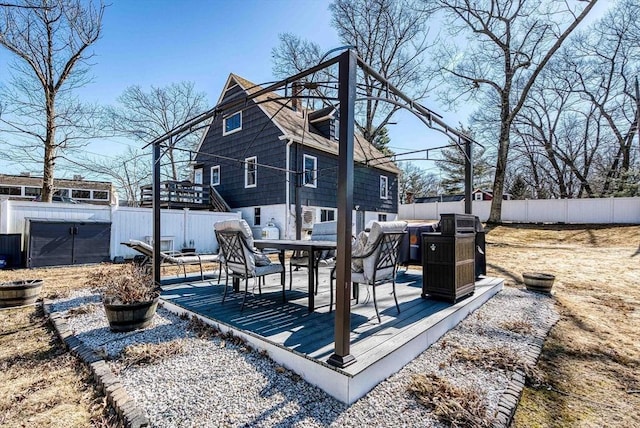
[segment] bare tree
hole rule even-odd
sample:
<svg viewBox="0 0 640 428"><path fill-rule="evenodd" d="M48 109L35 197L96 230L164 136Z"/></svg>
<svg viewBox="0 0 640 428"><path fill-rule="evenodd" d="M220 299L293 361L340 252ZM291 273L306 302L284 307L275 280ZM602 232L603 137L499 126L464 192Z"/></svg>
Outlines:
<svg viewBox="0 0 640 428"><path fill-rule="evenodd" d="M438 179L434 174L430 173L410 162L400 162L399 165L401 172L399 181L400 199L400 203L411 203L417 197L433 195L437 195L438 185Z"/></svg>
<svg viewBox="0 0 640 428"><path fill-rule="evenodd" d="M490 111L499 111L493 122L499 127L496 166L492 202L489 222L499 222L501 218L502 197L504 193L512 125L538 76L551 58L567 38L592 9L598 0L583 1L497 0L424 0L427 7L439 7L446 18L446 25L450 31L450 37L443 41L439 50L433 56L441 81L446 89L441 94L444 100L453 103L463 99L473 99L480 102L483 108L498 105ZM462 47L456 43L465 36L467 41Z"/></svg>
<svg viewBox="0 0 640 428"><path fill-rule="evenodd" d="M436 164L443 177L440 184L444 192L451 194L460 193L464 193L465 177L465 155L456 144L440 150L441 158ZM476 145L473 149L472 161L473 163L473 182L474 188L484 189L490 186L492 175L492 168L487 157L486 150Z"/></svg>
<svg viewBox="0 0 640 428"><path fill-rule="evenodd" d="M88 60L93 56L87 49L100 37L104 5L80 0L22 0L13 4L0 6L0 44L15 55L11 85L4 93L4 111L1 121L6 131L19 136L4 153L10 157L23 156L24 162L38 162L43 164L43 201L52 201L54 172L57 157L63 152L82 146L88 130L95 130L95 108L84 105L72 96L72 91L87 83Z"/></svg>
<svg viewBox="0 0 640 428"><path fill-rule="evenodd" d="M417 100L424 98L427 90L423 64L424 58L423 53L430 47L427 38L426 24L429 12L416 10L413 0L334 0L329 7L332 14L332 23L342 43L354 47L358 55L401 91L408 93ZM359 79L358 97L363 98L363 102L358 104L357 128L368 141L375 142L377 136L385 127L398 107L376 99L386 96L386 90L377 83L371 76L362 74ZM276 76L283 77L298 72L318 63L322 51L316 43L305 41L291 34L281 34L280 45L272 50L272 55L274 64L273 71Z"/></svg>
<svg viewBox="0 0 640 428"><path fill-rule="evenodd" d="M109 177L118 191L119 199L126 200L128 206L138 206L139 202L139 194L141 186L150 182L152 176L151 171L151 155L150 151L142 152L129 146L125 152L113 157L100 157L94 156L90 157L84 156L72 161L76 169L80 169L88 176Z"/></svg>
<svg viewBox="0 0 640 428"><path fill-rule="evenodd" d="M640 17L640 5L634 1L625 0L620 2L601 19L597 22L574 43L575 51L574 56L566 60L567 66L572 73L572 77L577 83L576 91L596 109L609 131L603 136L616 142L612 152L606 159L604 183L601 191L602 195L618 194L624 195L630 180L636 180L633 170L633 142L638 130L638 113L640 109L640 102L635 91L635 80L640 72L640 40L637 36Z"/></svg>
<svg viewBox="0 0 640 428"><path fill-rule="evenodd" d="M207 105L205 93L196 91L193 83L184 81L159 88L153 87L147 93L139 86L129 86L118 99L119 106L107 108L107 118L109 125L116 133L133 139L143 143L148 143L170 131L195 116L205 111ZM189 156L189 150L193 150L202 134L204 128L194 131L176 135L165 142L163 149L167 156L169 169L163 174L174 180L185 178Z"/></svg>

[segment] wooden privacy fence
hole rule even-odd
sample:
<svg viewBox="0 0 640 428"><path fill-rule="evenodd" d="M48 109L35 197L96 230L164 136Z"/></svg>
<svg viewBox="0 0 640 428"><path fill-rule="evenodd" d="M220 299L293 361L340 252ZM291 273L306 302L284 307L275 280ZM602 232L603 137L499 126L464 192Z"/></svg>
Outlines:
<svg viewBox="0 0 640 428"><path fill-rule="evenodd" d="M559 223L582 224L640 224L640 197L626 197L621 198L563 199L517 200L505 200L502 204L502 221L524 223ZM451 213L464 213L464 201L456 202L443 202L408 204L400 204L398 213L400 219L413 219L436 220L440 218L440 214ZM473 201L472 206L473 214L478 216L481 221L486 221L489 217L491 201Z"/></svg>
<svg viewBox="0 0 640 428"><path fill-rule="evenodd" d="M139 208L82 204L49 203L5 200L0 200L0 234L19 233L25 235L25 218L54 219L69 221L96 220L111 222L110 251L110 258L118 256L131 257L138 254L133 250L119 244L132 239L151 242L153 219L152 209L146 208ZM207 253L216 252L218 248L212 224L221 220L241 218L240 213L184 210L161 210L161 233L163 250L179 250L185 247L195 248L198 252Z"/></svg>

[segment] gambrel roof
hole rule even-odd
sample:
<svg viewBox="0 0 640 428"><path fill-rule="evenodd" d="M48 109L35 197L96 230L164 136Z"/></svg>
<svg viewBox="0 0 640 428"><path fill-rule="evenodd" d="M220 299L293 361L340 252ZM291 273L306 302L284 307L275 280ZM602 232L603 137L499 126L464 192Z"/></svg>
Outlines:
<svg viewBox="0 0 640 428"><path fill-rule="evenodd" d="M254 101L280 130L283 134L282 140L292 140L297 143L338 156L339 150L338 142L323 136L311 125L309 125L303 114L313 114L312 110L294 111L289 103L276 93L272 92L258 96ZM354 140L354 161L396 174L401 171L390 158L384 155L356 132ZM248 94L252 94L264 88L232 73L228 78L218 103L222 102L227 90L237 85ZM318 111L316 115L321 116L331 114L331 109L323 109L322 113Z"/></svg>

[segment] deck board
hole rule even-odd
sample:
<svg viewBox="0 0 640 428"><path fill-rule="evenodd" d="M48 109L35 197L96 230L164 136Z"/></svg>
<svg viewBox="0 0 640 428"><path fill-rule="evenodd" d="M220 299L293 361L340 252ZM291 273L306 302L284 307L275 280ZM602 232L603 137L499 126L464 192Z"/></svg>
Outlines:
<svg viewBox="0 0 640 428"><path fill-rule="evenodd" d="M210 318L263 337L273 343L295 350L312 358L326 360L333 352L335 301L332 314L328 311L329 298L328 273L322 271L319 292L315 297L316 309L312 314L307 311L306 270L294 272L294 290L286 290L288 303L282 303L281 289L277 275L269 277L261 295L253 294L247 295L244 310L240 311L243 292L233 293L229 285L226 301L222 304L224 283L218 285L215 280L164 285L163 298L177 305ZM398 273L396 291L401 310L398 315L391 293L391 284L380 285L377 290L378 305L383 322L377 323L372 295L367 296L366 286L360 286L360 304L351 299L351 350L356 360L376 358L397 342L402 342L422 331L437 320L434 316L452 304L445 302L421 298L422 276L420 272L410 271L406 273ZM250 280L249 292L253 285ZM379 348L386 343L385 349Z"/></svg>

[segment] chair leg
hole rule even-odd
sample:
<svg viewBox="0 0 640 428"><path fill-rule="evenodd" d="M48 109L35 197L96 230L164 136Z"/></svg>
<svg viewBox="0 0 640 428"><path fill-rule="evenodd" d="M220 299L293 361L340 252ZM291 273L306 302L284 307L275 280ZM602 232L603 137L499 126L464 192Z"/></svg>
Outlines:
<svg viewBox="0 0 640 428"><path fill-rule="evenodd" d="M396 294L395 285L395 278L392 283L393 289L393 295L395 302L398 313L400 313L400 310Z"/></svg>
<svg viewBox="0 0 640 428"><path fill-rule="evenodd" d="M241 306L241 313L243 310L244 306L248 292L248 278L245 278L245 290Z"/></svg>
<svg viewBox="0 0 640 428"><path fill-rule="evenodd" d="M283 282L282 287L283 304L287 302L286 297L285 288L286 290L286 286Z"/></svg>
<svg viewBox="0 0 640 428"><path fill-rule="evenodd" d="M187 278L186 270L186 266L185 264L181 265L183 266L183 269L184 277Z"/></svg>
<svg viewBox="0 0 640 428"><path fill-rule="evenodd" d="M263 275L262 277L258 277L257 279L259 291L259 292L260 297L262 293L261 289L262 284L263 285L265 278ZM254 279L254 283L256 281L255 277Z"/></svg>
<svg viewBox="0 0 640 428"><path fill-rule="evenodd" d="M203 272L202 262L200 262L200 268L201 276L201 280L204 281L204 277Z"/></svg>
<svg viewBox="0 0 640 428"><path fill-rule="evenodd" d="M219 262L219 268L218 279L217 283L220 284L222 269L222 264L223 263Z"/></svg>
<svg viewBox="0 0 640 428"><path fill-rule="evenodd" d="M318 293L319 283L318 267L317 264L314 268L315 272L315 295L319 294Z"/></svg>
<svg viewBox="0 0 640 428"><path fill-rule="evenodd" d="M333 300L333 275L334 271L333 270L330 274L330 308L329 312L331 313L332 312Z"/></svg>
<svg viewBox="0 0 640 428"><path fill-rule="evenodd" d="M374 306L378 320L379 323L381 323L381 319L379 313L377 305L376 294L376 286L374 285L372 285L373 293Z"/></svg>
<svg viewBox="0 0 640 428"><path fill-rule="evenodd" d="M356 303L359 303L359 283L354 283L356 282L352 283L353 291L352 289L353 297L356 301Z"/></svg>
<svg viewBox="0 0 640 428"><path fill-rule="evenodd" d="M228 285L228 279L229 275L226 275L225 278L225 283L222 302L223 304L226 298L227 291Z"/></svg>
<svg viewBox="0 0 640 428"><path fill-rule="evenodd" d="M289 289L291 292L292 288L292 266L290 262L289 269Z"/></svg>

